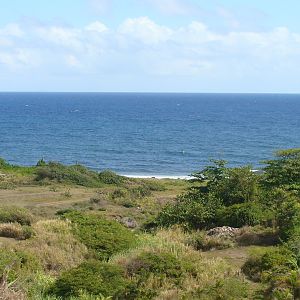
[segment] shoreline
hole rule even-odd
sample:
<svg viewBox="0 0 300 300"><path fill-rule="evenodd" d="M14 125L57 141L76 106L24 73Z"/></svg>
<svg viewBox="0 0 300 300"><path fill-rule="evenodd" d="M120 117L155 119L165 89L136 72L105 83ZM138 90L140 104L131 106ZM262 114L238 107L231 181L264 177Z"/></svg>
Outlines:
<svg viewBox="0 0 300 300"><path fill-rule="evenodd" d="M181 180L188 180L193 178L192 176L184 175L148 175L130 174L118 174L120 175L128 178L145 179L164 179Z"/></svg>

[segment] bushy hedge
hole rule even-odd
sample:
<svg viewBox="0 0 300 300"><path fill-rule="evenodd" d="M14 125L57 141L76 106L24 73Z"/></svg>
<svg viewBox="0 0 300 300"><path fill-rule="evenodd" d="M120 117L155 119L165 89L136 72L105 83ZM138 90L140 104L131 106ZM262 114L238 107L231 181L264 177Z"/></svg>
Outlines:
<svg viewBox="0 0 300 300"><path fill-rule="evenodd" d="M65 298L72 296L79 296L82 291L95 296L100 295L107 297L112 297L112 299L125 299L120 297L120 295L124 295L129 284L124 275L124 270L119 266L97 261L88 261L83 263L79 266L62 273L56 281L51 292L58 296Z"/></svg>
<svg viewBox="0 0 300 300"><path fill-rule="evenodd" d="M51 162L45 165L36 167L36 180L39 181L48 180L55 181L61 183L74 184L82 186L91 187L100 187L102 183L101 183L97 172L92 171L81 165L66 166L56 162Z"/></svg>
<svg viewBox="0 0 300 300"><path fill-rule="evenodd" d="M180 262L173 254L165 252L160 253L148 252L143 252L138 256L133 258L126 266L127 272L130 276L139 276L145 279L146 278L153 274L160 276L165 276L169 278L173 278L176 279L180 278L184 271L184 262Z"/></svg>
<svg viewBox="0 0 300 300"><path fill-rule="evenodd" d="M117 185L122 183L123 181L124 183L124 177L117 174L109 170L105 170L101 172L100 172L98 176L99 176L99 180L103 183L108 184L117 184Z"/></svg>
<svg viewBox="0 0 300 300"><path fill-rule="evenodd" d="M272 277L272 273L283 273L292 270L297 270L297 263L296 258L292 252L288 249L284 247L277 247L269 250L265 250L262 254L251 255L242 268L243 272L250 278L255 281L260 281L264 280L266 281Z"/></svg>
<svg viewBox="0 0 300 300"><path fill-rule="evenodd" d="M22 208L11 206L7 207L0 207L0 223L18 223L22 225L30 225L33 219L33 217L29 212L28 210Z"/></svg>
<svg viewBox="0 0 300 300"><path fill-rule="evenodd" d="M194 270L192 264L187 261L181 261L176 256L171 253L162 251L160 252L143 251L136 256L132 257L127 263L125 267L127 276L132 279L132 284L129 295L131 299L153 299L157 296L158 290L152 289L147 286L148 280L154 280L157 287L163 284L166 280L179 287L186 273L192 275Z"/></svg>
<svg viewBox="0 0 300 300"><path fill-rule="evenodd" d="M108 220L99 215L86 214L74 211L63 215L63 217L71 221L75 236L93 252L97 258L105 260L115 253L125 250L131 247L135 244L136 240L135 234L117 222L116 221Z"/></svg>
<svg viewBox="0 0 300 300"><path fill-rule="evenodd" d="M262 208L259 204L252 202L245 202L247 203L236 204L226 207L224 207L218 211L217 216L217 222L219 226L223 226L240 227L248 225L249 226L253 226L258 225L262 222L264 218L264 214Z"/></svg>
<svg viewBox="0 0 300 300"><path fill-rule="evenodd" d="M167 204L158 215L154 223L154 226L169 227L176 224L180 224L190 229L204 229L213 227L215 224L215 218L217 209L221 206L219 201L213 197L205 199L205 203L202 199L195 200L191 200L185 197L181 197L174 203Z"/></svg>

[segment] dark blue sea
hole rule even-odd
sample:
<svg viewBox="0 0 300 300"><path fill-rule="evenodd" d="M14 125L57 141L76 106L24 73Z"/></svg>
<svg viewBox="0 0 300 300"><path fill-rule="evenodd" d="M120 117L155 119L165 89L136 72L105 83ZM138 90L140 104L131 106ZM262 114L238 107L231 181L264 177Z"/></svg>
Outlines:
<svg viewBox="0 0 300 300"><path fill-rule="evenodd" d="M178 94L100 93L0 93L0 156L14 164L30 165L35 164L41 158L70 164L81 163L97 170L111 169L121 174L154 176L159 175L177 176L187 175L204 167L211 158L228 160L231 166L250 164L256 169L260 166L259 162L270 158L275 150L287 148L300 147L300 95L246 94Z"/></svg>

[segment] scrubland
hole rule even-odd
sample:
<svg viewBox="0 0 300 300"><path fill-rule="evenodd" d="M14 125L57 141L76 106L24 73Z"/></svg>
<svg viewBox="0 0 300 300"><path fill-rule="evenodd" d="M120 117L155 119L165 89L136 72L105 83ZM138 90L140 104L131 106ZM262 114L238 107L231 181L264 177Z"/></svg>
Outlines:
<svg viewBox="0 0 300 300"><path fill-rule="evenodd" d="M131 179L120 176L110 171L95 172L80 165L66 166L59 163L40 160L35 167L13 166L0 158L0 299L31 299L35 300L82 299L160 299L164 300L175 299L300 299L300 149L278 151L272 160L264 162L263 173L253 173L250 166L230 168L223 160L212 161L210 166L193 174L192 180L150 179Z"/></svg>

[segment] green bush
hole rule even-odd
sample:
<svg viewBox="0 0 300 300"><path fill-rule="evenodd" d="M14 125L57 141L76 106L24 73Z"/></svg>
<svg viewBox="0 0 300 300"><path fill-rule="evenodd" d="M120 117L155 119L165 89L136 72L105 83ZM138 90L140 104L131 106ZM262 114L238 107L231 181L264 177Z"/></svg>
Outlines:
<svg viewBox="0 0 300 300"><path fill-rule="evenodd" d="M295 234L295 231L299 230L300 226L300 205L296 198L290 198L282 203L277 211L277 224L279 228L279 234L281 238L285 241Z"/></svg>
<svg viewBox="0 0 300 300"><path fill-rule="evenodd" d="M91 187L100 187L102 184L99 179L98 173L90 170L83 166L79 165L66 166L56 162L50 162L44 166L36 167L35 171L36 175L36 180L39 181L49 180L67 184L74 184L82 186Z"/></svg>
<svg viewBox="0 0 300 300"><path fill-rule="evenodd" d="M216 210L221 206L220 202L216 199L212 197L205 200L206 202L202 201L202 199L196 200L191 200L185 197L181 197L174 203L167 204L158 215L155 221L156 226L167 227L174 226L172 225L180 224L190 229L204 229L213 227L215 224Z"/></svg>
<svg viewBox="0 0 300 300"><path fill-rule="evenodd" d="M158 253L148 252L142 252L139 256L135 257L127 264L126 269L128 276L138 276L144 278L144 279L148 277L152 274L159 276L165 276L169 278L178 279L180 278L184 271L183 262L180 262L173 254L165 252Z"/></svg>
<svg viewBox="0 0 300 300"><path fill-rule="evenodd" d="M33 219L32 215L25 209L17 207L11 206L7 207L0 207L0 223L18 223L22 225L30 225Z"/></svg>
<svg viewBox="0 0 300 300"><path fill-rule="evenodd" d="M115 253L125 250L131 247L135 244L136 240L134 233L127 229L117 222L115 221L108 220L99 215L86 214L74 211L64 214L63 217L71 221L74 234L84 244L95 254L97 258L105 260Z"/></svg>
<svg viewBox="0 0 300 300"><path fill-rule="evenodd" d="M153 299L158 294L158 287L163 285L166 280L174 285L179 287L184 277L188 274L193 275L195 271L191 263L179 260L176 256L168 252L157 252L144 251L133 257L125 265L127 276L132 279L132 284L129 295L131 299ZM156 289L150 288L148 285L149 280L155 282Z"/></svg>
<svg viewBox="0 0 300 300"><path fill-rule="evenodd" d="M82 291L94 296L101 295L115 299L124 299L119 297L125 294L129 282L124 277L124 270L119 266L97 261L87 261L77 267L62 273L56 281L52 289L52 293L65 299L66 297L75 296L79 297Z"/></svg>
<svg viewBox="0 0 300 300"><path fill-rule="evenodd" d="M0 168L3 169L9 168L11 165L6 161L2 158L0 158Z"/></svg>
<svg viewBox="0 0 300 300"><path fill-rule="evenodd" d="M264 253L250 256L250 257L242 267L242 271L251 279L255 281L264 281L268 282L277 274L284 274L290 271L298 269L297 262L295 255L288 249L284 247L277 247L270 250L266 250Z"/></svg>
<svg viewBox="0 0 300 300"><path fill-rule="evenodd" d="M275 159L264 162L266 164L264 177L263 184L268 188L280 187L287 190L295 191L300 192L300 149L288 149L275 152Z"/></svg>
<svg viewBox="0 0 300 300"><path fill-rule="evenodd" d="M105 171L100 172L98 176L99 176L99 180L103 183L108 184L114 184L118 185L122 183L124 181L124 177L119 175L118 175L112 171L108 170L103 170Z"/></svg>
<svg viewBox="0 0 300 300"><path fill-rule="evenodd" d="M260 205L254 202L244 202L246 203L236 204L220 209L217 214L217 221L219 226L223 226L240 227L248 225L248 226L252 226L259 225L264 219L264 214L262 209Z"/></svg>
<svg viewBox="0 0 300 300"><path fill-rule="evenodd" d="M18 278L22 278L31 273L41 270L41 266L36 257L26 252L22 251L12 250L14 249L1 248L0 255L0 276L4 275L4 274L8 275L8 281L11 282Z"/></svg>

